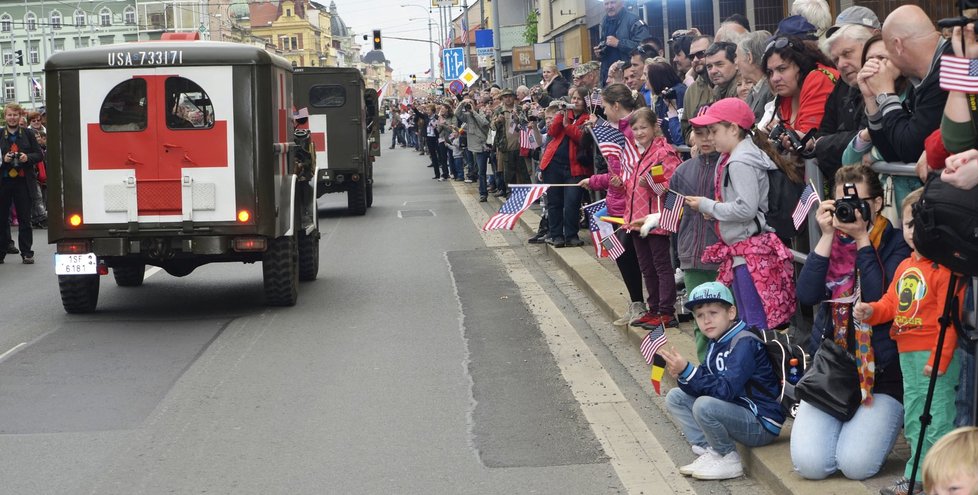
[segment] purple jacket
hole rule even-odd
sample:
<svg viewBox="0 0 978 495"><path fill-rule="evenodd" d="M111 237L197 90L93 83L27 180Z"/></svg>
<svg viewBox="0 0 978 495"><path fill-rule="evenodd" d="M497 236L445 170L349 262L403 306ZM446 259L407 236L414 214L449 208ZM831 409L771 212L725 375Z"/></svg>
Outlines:
<svg viewBox="0 0 978 495"><path fill-rule="evenodd" d="M589 180L589 188L595 190L607 190L606 204L609 216L624 216L627 197L624 185L618 186L614 186L610 184L611 177L614 176L621 178L624 166L634 167L637 164L624 164L616 157L612 156L611 158L606 157L606 161L608 166L608 172L603 174L596 174L591 176ZM629 142L634 142L631 129L626 119L623 119L618 122L618 128Z"/></svg>

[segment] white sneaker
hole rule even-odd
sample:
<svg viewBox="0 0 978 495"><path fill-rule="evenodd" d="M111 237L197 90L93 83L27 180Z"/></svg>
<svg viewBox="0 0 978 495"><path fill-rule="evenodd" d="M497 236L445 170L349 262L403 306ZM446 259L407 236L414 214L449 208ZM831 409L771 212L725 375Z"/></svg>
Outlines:
<svg viewBox="0 0 978 495"><path fill-rule="evenodd" d="M704 451L691 463L680 467L679 472L684 475L688 476L693 475L696 471L709 464L713 463L722 458L711 448L704 449L701 447L696 447Z"/></svg>
<svg viewBox="0 0 978 495"><path fill-rule="evenodd" d="M708 448L705 448L698 445L692 445L691 447L693 454L697 456L697 457L702 455L708 452Z"/></svg>
<svg viewBox="0 0 978 495"><path fill-rule="evenodd" d="M647 310L643 302L631 302L628 310L617 320L613 321L613 325L620 326L628 325L632 321L636 319L646 312Z"/></svg>
<svg viewBox="0 0 978 495"><path fill-rule="evenodd" d="M722 480L735 478L743 476L743 467L739 453L735 450L720 458L718 454L714 454L714 458L712 461L700 466L692 472L692 476L697 479L704 480Z"/></svg>

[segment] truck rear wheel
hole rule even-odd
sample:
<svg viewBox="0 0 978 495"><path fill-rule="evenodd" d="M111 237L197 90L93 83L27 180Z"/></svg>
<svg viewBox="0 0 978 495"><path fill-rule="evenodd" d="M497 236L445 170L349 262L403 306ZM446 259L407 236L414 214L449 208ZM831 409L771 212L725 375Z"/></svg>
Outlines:
<svg viewBox="0 0 978 495"><path fill-rule="evenodd" d="M143 285L145 270L145 264L134 265L116 266L112 268L113 274L117 285L121 287L135 287Z"/></svg>
<svg viewBox="0 0 978 495"><path fill-rule="evenodd" d="M264 253L262 262L263 268L263 280L266 303L273 306L292 306L296 304L298 291L298 276L299 268L296 236L282 236L271 241L268 250Z"/></svg>
<svg viewBox="0 0 978 495"><path fill-rule="evenodd" d="M60 293L64 309L68 313L90 313L96 310L99 290L100 275L72 275L66 276L62 275L58 277Z"/></svg>
<svg viewBox="0 0 978 495"><path fill-rule="evenodd" d="M311 281L316 279L318 275L319 265L319 247L320 233L318 229L307 235L304 231L300 231L298 240L299 262L299 281Z"/></svg>
<svg viewBox="0 0 978 495"><path fill-rule="evenodd" d="M367 188L365 179L362 179L356 182L348 192L348 209L350 214L358 216L366 214L367 202Z"/></svg>

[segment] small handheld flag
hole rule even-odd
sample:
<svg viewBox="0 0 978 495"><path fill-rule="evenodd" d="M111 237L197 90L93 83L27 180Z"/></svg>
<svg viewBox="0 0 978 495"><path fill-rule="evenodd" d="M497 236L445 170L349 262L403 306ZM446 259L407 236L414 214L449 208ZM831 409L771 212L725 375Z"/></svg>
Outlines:
<svg viewBox="0 0 978 495"><path fill-rule="evenodd" d="M507 229L512 230L522 213L526 210L538 199L545 193L550 185L514 185L510 185L510 196L495 215L489 218L482 230L485 231L499 229Z"/></svg>
<svg viewBox="0 0 978 495"><path fill-rule="evenodd" d="M820 201L814 188L811 183L808 183L802 192L801 197L792 215L794 225L796 229L800 228L812 207Z"/></svg>
<svg viewBox="0 0 978 495"><path fill-rule="evenodd" d="M946 54L941 57L940 78L940 87L946 91L956 91L973 94L978 93L978 61Z"/></svg>
<svg viewBox="0 0 978 495"><path fill-rule="evenodd" d="M617 260L625 251L625 246L627 231L621 228L619 228L611 234L604 238L601 242L604 247L608 252L611 258Z"/></svg>
<svg viewBox="0 0 978 495"><path fill-rule="evenodd" d="M660 324L646 335L642 342L640 349L648 364L652 364L653 357L660 348L667 343L667 339L664 326Z"/></svg>
<svg viewBox="0 0 978 495"><path fill-rule="evenodd" d="M671 190L667 190L659 222L659 227L670 232L674 233L678 232L679 225L682 215L684 206L685 196L677 193Z"/></svg>
<svg viewBox="0 0 978 495"><path fill-rule="evenodd" d="M633 143L617 128L613 126L608 122L599 118L591 130L600 151L606 160L612 157L616 158L622 163L622 180L626 181L630 178L633 165L637 163L639 156L638 152Z"/></svg>
<svg viewBox="0 0 978 495"><path fill-rule="evenodd" d="M608 257L608 253L604 248L601 241L602 237L601 228L601 223L598 217L602 209L606 209L606 200L602 200L597 202L587 205L582 208L584 212L585 216L588 220L589 229L595 249L595 255L598 257Z"/></svg>
<svg viewBox="0 0 978 495"><path fill-rule="evenodd" d="M664 358L656 353L653 361L650 378L652 384L654 389L658 395L661 395L661 381L665 371L666 363Z"/></svg>

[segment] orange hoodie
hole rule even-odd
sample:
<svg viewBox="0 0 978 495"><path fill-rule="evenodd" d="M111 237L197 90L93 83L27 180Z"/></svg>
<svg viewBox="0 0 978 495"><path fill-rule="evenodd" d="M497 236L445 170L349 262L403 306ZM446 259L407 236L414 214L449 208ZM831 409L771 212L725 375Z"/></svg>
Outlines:
<svg viewBox="0 0 978 495"><path fill-rule="evenodd" d="M892 320L891 338L897 343L898 352L931 351L929 363L932 368L940 329L939 319L943 313L951 272L946 268L925 258L913 254L899 265L895 271L897 275L880 301L870 303L873 309L873 315L865 323L876 325ZM947 330L943 346L940 371L945 372L950 362L957 342L957 336L954 326L950 325ZM958 294L959 298L963 293L963 288Z"/></svg>

